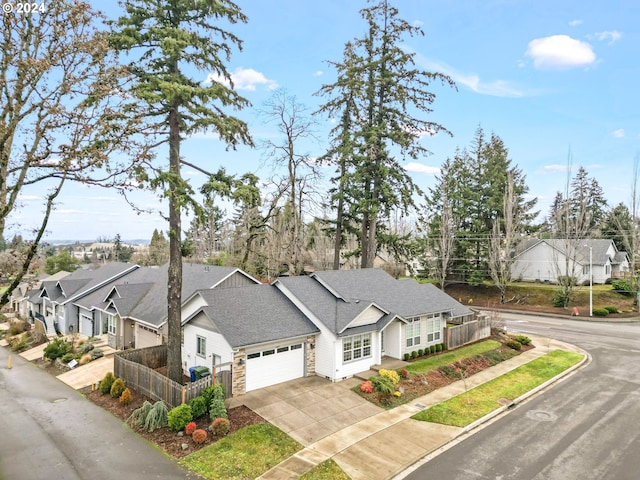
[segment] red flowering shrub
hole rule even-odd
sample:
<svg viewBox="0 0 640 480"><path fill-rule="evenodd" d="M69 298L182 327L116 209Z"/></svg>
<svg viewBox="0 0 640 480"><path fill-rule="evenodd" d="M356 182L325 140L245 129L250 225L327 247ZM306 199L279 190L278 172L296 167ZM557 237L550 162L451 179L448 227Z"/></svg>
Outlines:
<svg viewBox="0 0 640 480"><path fill-rule="evenodd" d="M401 378L406 379L410 378L409 377L409 373L407 369L403 368L398 371Z"/></svg>
<svg viewBox="0 0 640 480"><path fill-rule="evenodd" d="M207 432L201 429L197 429L193 432L192 437L193 441L197 444L201 444L206 440L207 436Z"/></svg>
<svg viewBox="0 0 640 480"><path fill-rule="evenodd" d="M188 435L192 435L196 429L197 426L195 422L191 421L193 422L189 422L185 427L185 433Z"/></svg>
<svg viewBox="0 0 640 480"><path fill-rule="evenodd" d="M363 381L360 386L360 391L364 392L365 393L373 393L374 387L373 389L373 385L371 381Z"/></svg>

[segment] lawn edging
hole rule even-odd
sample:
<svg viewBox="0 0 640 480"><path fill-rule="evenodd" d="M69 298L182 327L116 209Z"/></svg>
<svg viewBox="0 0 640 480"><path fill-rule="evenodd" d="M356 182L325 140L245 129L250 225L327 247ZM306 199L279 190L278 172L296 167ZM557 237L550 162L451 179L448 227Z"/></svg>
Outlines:
<svg viewBox="0 0 640 480"><path fill-rule="evenodd" d="M583 357L581 361L565 370L559 374L515 399L510 404L502 406L477 420L462 428L458 436L466 434L497 417L552 385L560 381L565 377L573 373L578 369L591 362L592 357L589 353L579 347L575 347Z"/></svg>

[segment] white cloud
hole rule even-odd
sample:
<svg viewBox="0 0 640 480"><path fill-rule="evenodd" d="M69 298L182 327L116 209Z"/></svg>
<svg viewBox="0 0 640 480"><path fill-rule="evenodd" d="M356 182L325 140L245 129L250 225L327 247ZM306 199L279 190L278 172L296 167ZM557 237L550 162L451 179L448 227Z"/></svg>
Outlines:
<svg viewBox="0 0 640 480"><path fill-rule="evenodd" d="M569 171L569 165L553 164L549 165L545 165L543 168L544 171L552 173L555 172L565 172Z"/></svg>
<svg viewBox="0 0 640 480"><path fill-rule="evenodd" d="M416 162L411 162L404 166L404 169L409 172L418 173L429 175L436 175L440 173L440 169L438 167L434 167L426 165Z"/></svg>
<svg viewBox="0 0 640 480"><path fill-rule="evenodd" d="M614 30L612 31L605 31L596 33L595 36L598 40L603 41L607 41L608 39L608 45L611 45L617 41L622 37L622 33Z"/></svg>
<svg viewBox="0 0 640 480"><path fill-rule="evenodd" d="M240 90L255 91L258 85L264 85L269 90L275 90L278 86L277 82L266 78L262 73L250 68L247 69L238 66L231 74L231 79L234 85L235 89ZM208 75L205 83L217 82L230 87L228 80L215 73L213 73Z"/></svg>
<svg viewBox="0 0 640 480"><path fill-rule="evenodd" d="M625 130L623 129L618 129L612 132L612 136L615 138L623 138L625 135Z"/></svg>
<svg viewBox="0 0 640 480"><path fill-rule="evenodd" d="M442 73L452 78L457 84L461 84L475 92L480 94L498 97L505 97L516 98L526 96L527 93L510 84L508 81L498 80L490 82L482 81L477 74L468 74L462 73L445 63L433 62L428 60L421 56L417 56L421 65L428 70Z"/></svg>
<svg viewBox="0 0 640 480"><path fill-rule="evenodd" d="M40 196L34 195L20 195L19 197L19 201L34 201L39 200L42 198Z"/></svg>
<svg viewBox="0 0 640 480"><path fill-rule="evenodd" d="M569 25L573 27L581 25L583 22L583 21L579 19L576 19L569 22Z"/></svg>
<svg viewBox="0 0 640 480"><path fill-rule="evenodd" d="M325 73L321 70L317 70L314 74L314 76L321 76Z"/></svg>
<svg viewBox="0 0 640 480"><path fill-rule="evenodd" d="M566 35L554 35L533 40L528 44L528 48L525 54L533 59L534 65L536 69L547 70L559 70L568 69L585 66L592 64L596 61L596 56L592 49L591 45Z"/></svg>

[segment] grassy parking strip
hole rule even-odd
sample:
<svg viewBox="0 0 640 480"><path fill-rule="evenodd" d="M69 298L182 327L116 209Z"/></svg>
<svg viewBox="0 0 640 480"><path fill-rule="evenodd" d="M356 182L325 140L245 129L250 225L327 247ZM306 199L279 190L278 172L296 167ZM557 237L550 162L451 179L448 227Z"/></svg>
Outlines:
<svg viewBox="0 0 640 480"><path fill-rule="evenodd" d="M300 477L300 480L349 480L350 478L333 460L329 459L321 463L305 474Z"/></svg>
<svg viewBox="0 0 640 480"><path fill-rule="evenodd" d="M503 398L513 400L549 380L582 360L583 354L557 350L536 359L509 372L493 380L419 413L413 416L414 419L447 425L462 427L466 426L500 407L498 400Z"/></svg>
<svg viewBox="0 0 640 480"><path fill-rule="evenodd" d="M472 357L500 347L500 343L494 340L488 340L465 347L459 348L450 352L445 353L412 362L404 368L413 373L423 373L441 366L450 364L465 358Z"/></svg>
<svg viewBox="0 0 640 480"><path fill-rule="evenodd" d="M268 423L249 426L223 439L180 460L180 464L204 478L209 479L252 479L256 478L303 448L299 443L292 439L282 431Z"/></svg>

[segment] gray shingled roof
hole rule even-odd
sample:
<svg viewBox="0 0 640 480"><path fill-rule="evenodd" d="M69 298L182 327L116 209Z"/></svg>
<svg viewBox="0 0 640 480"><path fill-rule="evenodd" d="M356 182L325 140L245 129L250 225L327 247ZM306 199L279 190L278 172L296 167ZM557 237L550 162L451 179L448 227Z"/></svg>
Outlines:
<svg viewBox="0 0 640 480"><path fill-rule="evenodd" d="M309 277L295 277L281 278L277 280L305 305L331 330L336 334L344 334L344 330L359 313L358 308L366 308L372 303L389 312L383 324L366 326L369 330L381 328L397 315L404 318L425 314L450 312L453 317L471 314L472 311L430 284L419 284L413 280L396 280L381 269L357 269L353 270L323 271L317 272Z"/></svg>
<svg viewBox="0 0 640 480"><path fill-rule="evenodd" d="M274 286L265 284L222 289L202 290L198 292L209 305L199 310L205 313L233 348L236 348L319 333L318 328L308 319Z"/></svg>
<svg viewBox="0 0 640 480"><path fill-rule="evenodd" d="M609 239L586 239L575 241L571 240L572 243L568 243L570 240L562 239L530 239L525 242L519 250L519 254L534 247L540 243L546 243L565 255L569 245L571 245L571 250L575 250L575 259L578 263L585 264L589 263L590 255L590 246L592 250L593 265L604 265L608 258L607 251L613 241ZM616 253L614 258L619 259L626 258L626 252L618 252L616 248Z"/></svg>

